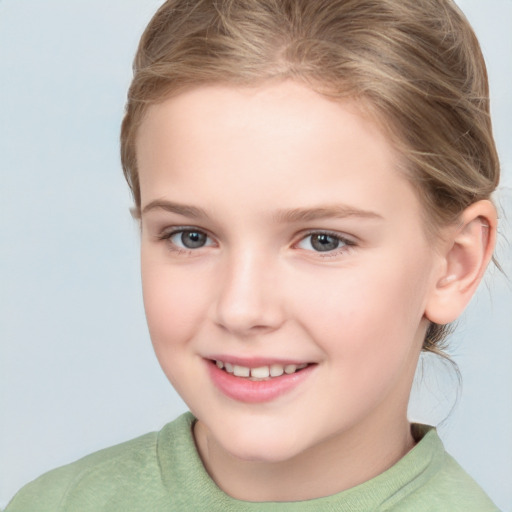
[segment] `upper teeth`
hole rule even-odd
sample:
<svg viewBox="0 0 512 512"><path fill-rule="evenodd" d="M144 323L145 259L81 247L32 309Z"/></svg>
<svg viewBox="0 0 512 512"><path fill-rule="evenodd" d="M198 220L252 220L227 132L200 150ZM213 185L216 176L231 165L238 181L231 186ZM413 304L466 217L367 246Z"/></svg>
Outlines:
<svg viewBox="0 0 512 512"><path fill-rule="evenodd" d="M297 371L306 367L307 363L297 365L293 364L285 365L275 364L253 368L251 368L239 365L235 365L228 362L224 362L217 360L216 363L217 367L221 369L225 369L227 372L239 377L250 377L256 379L267 379L271 377L277 377L283 375L284 373L288 374L292 374Z"/></svg>

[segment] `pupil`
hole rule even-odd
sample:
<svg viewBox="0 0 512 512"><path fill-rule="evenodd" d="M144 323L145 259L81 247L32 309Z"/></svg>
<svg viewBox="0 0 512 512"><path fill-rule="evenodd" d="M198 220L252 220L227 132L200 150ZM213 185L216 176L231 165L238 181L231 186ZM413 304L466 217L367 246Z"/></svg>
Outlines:
<svg viewBox="0 0 512 512"><path fill-rule="evenodd" d="M315 250L324 252L333 250L338 248L340 241L335 237L330 235L324 234L320 234L316 235L313 235L311 242L312 246Z"/></svg>
<svg viewBox="0 0 512 512"><path fill-rule="evenodd" d="M204 233L192 231L184 231L181 236L181 240L184 246L191 249L200 247L204 246L206 240L206 236Z"/></svg>

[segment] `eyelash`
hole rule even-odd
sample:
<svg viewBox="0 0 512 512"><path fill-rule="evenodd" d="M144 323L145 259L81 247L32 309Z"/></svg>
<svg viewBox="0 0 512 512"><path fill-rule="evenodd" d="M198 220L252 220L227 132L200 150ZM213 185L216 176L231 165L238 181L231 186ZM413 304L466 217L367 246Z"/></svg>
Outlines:
<svg viewBox="0 0 512 512"><path fill-rule="evenodd" d="M306 250L315 254L315 256L323 258L332 258L345 253L351 250L356 246L356 242L352 239L335 232L323 230L311 230L301 235L301 238L294 245L295 247L309 238L315 236L325 236L330 237L338 241L341 245L341 247L337 247L331 250L325 251Z"/></svg>
<svg viewBox="0 0 512 512"><path fill-rule="evenodd" d="M211 238L204 230L196 228L192 226L185 226L181 227L177 227L169 231L164 231L156 237L160 240L167 242L169 249L179 255L191 255L199 249L203 248L204 246L199 247L195 249L182 247L178 246L171 240L175 235L182 234L187 232L192 233L197 233L205 235L209 239L211 240ZM211 245L206 245L206 248Z"/></svg>
<svg viewBox="0 0 512 512"><path fill-rule="evenodd" d="M300 235L300 239L292 245L295 248L310 237L317 236L327 236L338 241L341 247L337 247L331 250L323 251L317 251L308 249L304 249L322 258L330 258L338 256L351 250L357 245L355 241L338 233L324 230L311 230ZM178 246L171 240L174 236L188 232L193 233L198 233L204 235L209 239L212 240L208 233L201 229L195 228L192 226L182 226L162 233L156 237L159 239L167 242L170 250L180 255L190 256L199 249L213 245L213 244L204 245L195 249L191 248L186 248Z"/></svg>

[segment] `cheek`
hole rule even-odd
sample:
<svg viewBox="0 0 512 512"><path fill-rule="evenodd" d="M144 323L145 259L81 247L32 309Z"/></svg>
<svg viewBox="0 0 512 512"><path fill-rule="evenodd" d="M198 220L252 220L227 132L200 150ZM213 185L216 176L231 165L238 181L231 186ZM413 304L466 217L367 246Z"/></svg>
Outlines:
<svg viewBox="0 0 512 512"><path fill-rule="evenodd" d="M190 381L197 381L198 375L197 361L189 355L190 342L202 324L206 315L206 308L205 294L200 285L201 281L186 273L180 272L168 265L154 262L143 256L141 260L143 297L148 327L155 354L163 371L177 392L186 400L190 389Z"/></svg>
<svg viewBox="0 0 512 512"><path fill-rule="evenodd" d="M373 371L395 361L395 365L408 354L411 348L416 348L415 341L423 327L422 321L426 280L422 277L421 265L418 261L413 265L403 260L400 264L395 262L386 266L366 265L359 268L345 268L325 274L325 279L319 273L314 280L307 280L302 283L296 294L296 311L295 316L326 353L341 361L358 359L362 363L360 370L373 367Z"/></svg>
<svg viewBox="0 0 512 512"><path fill-rule="evenodd" d="M204 307L204 291L201 286L201 280L197 280L185 273L177 271L169 266L156 264L143 256L142 261L142 286L145 310L151 338L156 350L161 346L177 345L184 342L191 337L195 328L206 313Z"/></svg>

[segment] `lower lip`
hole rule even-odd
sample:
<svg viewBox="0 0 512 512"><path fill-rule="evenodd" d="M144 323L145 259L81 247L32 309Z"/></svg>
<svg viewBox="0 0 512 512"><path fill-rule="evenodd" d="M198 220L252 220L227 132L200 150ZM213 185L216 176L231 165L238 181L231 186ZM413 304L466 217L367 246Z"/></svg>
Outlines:
<svg viewBox="0 0 512 512"><path fill-rule="evenodd" d="M217 367L215 363L211 361L207 361L208 369L212 380L214 384L222 393L228 397L241 402L250 403L258 403L269 402L294 389L310 376L316 365L310 365L303 369L290 375L284 374L279 377L274 377L268 380L255 381L244 378L237 377Z"/></svg>

